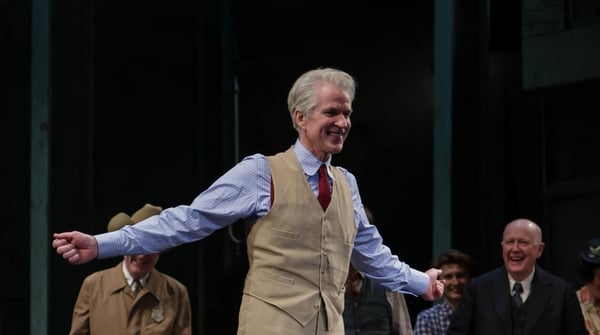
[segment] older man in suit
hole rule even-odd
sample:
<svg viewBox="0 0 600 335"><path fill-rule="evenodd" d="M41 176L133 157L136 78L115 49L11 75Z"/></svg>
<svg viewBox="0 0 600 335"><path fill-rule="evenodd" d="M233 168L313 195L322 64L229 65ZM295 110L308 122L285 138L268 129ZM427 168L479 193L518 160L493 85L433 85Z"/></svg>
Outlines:
<svg viewBox="0 0 600 335"><path fill-rule="evenodd" d="M471 281L466 290L460 305L452 316L447 335L522 335L587 335L576 295L572 286L564 280L544 270L536 263L544 249L541 228L532 221L525 219L518 219L509 223L505 228L501 244L504 266L482 275Z"/></svg>

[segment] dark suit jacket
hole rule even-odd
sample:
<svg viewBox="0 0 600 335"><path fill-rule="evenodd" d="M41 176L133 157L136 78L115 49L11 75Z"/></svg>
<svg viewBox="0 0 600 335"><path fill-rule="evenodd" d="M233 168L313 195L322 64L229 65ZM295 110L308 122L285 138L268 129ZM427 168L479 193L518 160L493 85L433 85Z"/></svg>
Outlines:
<svg viewBox="0 0 600 335"><path fill-rule="evenodd" d="M447 335L512 335L512 314L511 310L512 298L510 294L508 276L507 271L502 267L482 275L472 280L467 287L460 305L451 317L451 321ZM532 281L530 294L526 301L528 310L524 333L528 335L587 335L578 300L573 287L564 280L545 271L537 265Z"/></svg>

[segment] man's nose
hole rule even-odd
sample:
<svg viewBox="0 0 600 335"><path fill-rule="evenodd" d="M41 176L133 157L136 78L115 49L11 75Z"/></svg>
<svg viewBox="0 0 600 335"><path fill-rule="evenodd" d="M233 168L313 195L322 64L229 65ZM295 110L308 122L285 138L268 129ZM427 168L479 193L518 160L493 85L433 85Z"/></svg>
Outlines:
<svg viewBox="0 0 600 335"><path fill-rule="evenodd" d="M336 119L335 123L338 127L343 128L349 128L350 126L350 121L347 117L342 114L341 114L336 117Z"/></svg>

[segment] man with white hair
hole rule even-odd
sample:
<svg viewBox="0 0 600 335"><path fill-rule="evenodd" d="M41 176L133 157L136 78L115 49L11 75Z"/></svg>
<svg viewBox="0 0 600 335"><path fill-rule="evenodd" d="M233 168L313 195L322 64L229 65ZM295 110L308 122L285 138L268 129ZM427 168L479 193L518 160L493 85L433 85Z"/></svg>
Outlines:
<svg viewBox="0 0 600 335"><path fill-rule="evenodd" d="M295 144L285 151L272 156L257 154L247 157L223 175L190 204L166 209L160 214L133 226L128 226L114 232L92 236L74 231L54 235L53 248L72 264L82 264L97 258L105 258L125 254L151 253L205 238L218 229L226 227L241 219L252 222L247 239L249 263L239 315L238 335L344 334L342 315L344 304L344 287L350 262L373 281L391 291L411 293L432 301L443 294L443 281L437 280L440 270L434 268L421 272L400 261L383 242L377 228L367 220L355 177L346 169L331 165L333 155L341 152L351 127L352 102L355 94L355 81L348 73L332 68L318 68L302 74L293 85L288 96L288 107L293 126L299 134Z"/></svg>
<svg viewBox="0 0 600 335"><path fill-rule="evenodd" d="M518 335L522 334L533 335L587 335L578 301L573 287L564 280L542 269L537 263L537 259L542 255L545 245L542 239L542 231L536 223L526 219L516 219L505 226L501 243L504 266L482 275L472 280L467 287L459 306L453 313L447 335Z"/></svg>

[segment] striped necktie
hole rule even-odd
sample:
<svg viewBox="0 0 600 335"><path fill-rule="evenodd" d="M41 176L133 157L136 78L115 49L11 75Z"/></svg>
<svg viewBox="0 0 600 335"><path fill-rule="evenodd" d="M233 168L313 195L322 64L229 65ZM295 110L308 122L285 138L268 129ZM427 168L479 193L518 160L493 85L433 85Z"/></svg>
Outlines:
<svg viewBox="0 0 600 335"><path fill-rule="evenodd" d="M133 295L137 295L139 292L143 287L141 283L138 279L134 279L134 280L131 285L132 291L135 294Z"/></svg>
<svg viewBox="0 0 600 335"><path fill-rule="evenodd" d="M516 282L513 286L513 294L512 296L518 306L519 306L523 303L521 295L522 291L523 293L523 288L520 282Z"/></svg>

